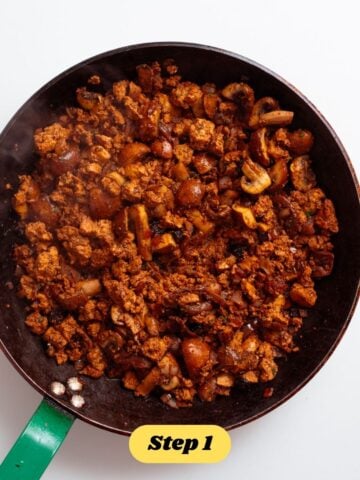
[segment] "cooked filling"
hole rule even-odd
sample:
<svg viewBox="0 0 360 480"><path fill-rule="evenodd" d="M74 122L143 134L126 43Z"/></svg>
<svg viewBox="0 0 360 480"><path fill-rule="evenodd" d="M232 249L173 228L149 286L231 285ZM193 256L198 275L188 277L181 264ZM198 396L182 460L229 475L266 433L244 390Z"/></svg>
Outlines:
<svg viewBox="0 0 360 480"><path fill-rule="evenodd" d="M334 258L330 236L339 230L333 204L318 186L311 165L312 132L291 127L294 113L281 108L277 99L269 97L257 98L253 88L245 83L232 83L222 88L211 83L200 85L182 79L173 61L137 66L137 81L120 80L104 95L100 77L93 75L86 86L76 91L78 106L64 108L54 123L35 131L34 142L39 158L31 175L21 175L19 189L12 199L27 241L14 249L20 286L18 294L29 302L26 326L43 339L47 354L59 364L72 362L79 373L96 379L104 375L118 379L138 396L157 394L170 407L191 407L196 397L211 402L219 395L229 395L236 382L271 382L278 372L277 359L298 350L294 339L317 299L314 280L331 274ZM265 396L271 395L271 384L266 384Z"/></svg>

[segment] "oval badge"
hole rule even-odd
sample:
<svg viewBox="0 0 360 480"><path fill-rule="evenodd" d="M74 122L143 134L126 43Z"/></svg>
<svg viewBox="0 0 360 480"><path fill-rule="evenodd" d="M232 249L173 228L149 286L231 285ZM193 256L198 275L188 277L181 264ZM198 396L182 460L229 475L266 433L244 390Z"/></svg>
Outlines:
<svg viewBox="0 0 360 480"><path fill-rule="evenodd" d="M225 459L228 455L231 449L231 438L227 431L221 427L216 425L145 425L135 429L129 440L129 449L133 457L140 462L145 463L216 463Z"/></svg>

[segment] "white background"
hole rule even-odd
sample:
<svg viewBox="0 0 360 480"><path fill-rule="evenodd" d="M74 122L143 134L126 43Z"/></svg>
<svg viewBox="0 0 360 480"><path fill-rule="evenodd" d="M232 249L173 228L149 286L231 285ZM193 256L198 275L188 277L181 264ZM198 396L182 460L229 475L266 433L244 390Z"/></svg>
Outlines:
<svg viewBox="0 0 360 480"><path fill-rule="evenodd" d="M77 0L67 1L0 1L0 42L1 64L0 87L0 129L31 94L47 81L65 69L90 56L125 45L150 41L186 41L207 44L231 50L251 58L274 70L299 88L323 113L338 133L359 173L360 169L359 124L359 17L355 1L328 1L251 0L245 1L213 0L131 0L105 1ZM112 480L123 478L155 480L238 478L246 480L273 479L360 480L360 382L359 369L360 313L358 309L342 342L321 372L294 398L262 419L232 432L232 452L223 463L212 465L142 465L132 459L128 451L128 439L98 429L77 421L60 451L44 475L44 480ZM39 402L40 397L16 372L0 352L0 462Z"/></svg>

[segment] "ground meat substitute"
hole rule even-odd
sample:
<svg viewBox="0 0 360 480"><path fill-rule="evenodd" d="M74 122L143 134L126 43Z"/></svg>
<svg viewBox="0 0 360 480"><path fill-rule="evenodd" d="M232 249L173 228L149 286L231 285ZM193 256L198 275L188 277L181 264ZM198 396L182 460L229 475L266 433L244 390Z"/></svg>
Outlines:
<svg viewBox="0 0 360 480"><path fill-rule="evenodd" d="M196 396L205 401L213 401L217 395L229 395L236 381L254 383L271 381L278 371L276 358L298 350L294 338L301 328L307 309L314 305L317 298L313 280L331 274L334 259L330 237L339 230L333 204L318 186L311 165L312 134L308 130L291 130L293 112L282 110L277 100L271 97L257 98L251 86L245 83L232 83L222 89L210 83L201 86L181 79L176 64L168 60L165 64L138 65L136 81L120 80L105 94L100 94L101 78L92 76L88 85L76 91L78 106L66 108L53 124L35 131L34 140L39 159L32 174L20 176L20 187L12 200L27 241L14 249L20 275L19 294L30 302L26 324L33 333L42 337L48 354L59 364L71 361L79 373L95 378L105 375L121 379L122 384L140 397L155 393L170 407L191 406Z"/></svg>

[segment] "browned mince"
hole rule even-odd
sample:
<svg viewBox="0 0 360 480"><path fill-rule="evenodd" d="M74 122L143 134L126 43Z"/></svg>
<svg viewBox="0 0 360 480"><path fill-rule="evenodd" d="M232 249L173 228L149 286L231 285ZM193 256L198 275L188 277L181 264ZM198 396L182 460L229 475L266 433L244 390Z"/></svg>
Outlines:
<svg viewBox="0 0 360 480"><path fill-rule="evenodd" d="M138 396L156 394L171 407L190 407L196 396L205 401L213 401L217 395L229 395L236 381L252 383L271 381L278 372L277 358L298 349L294 339L317 299L314 281L331 273L334 258L331 235L339 230L333 204L318 186L311 165L311 151L314 140L311 131L291 128L294 113L281 108L276 98L258 98L251 85L236 82L221 88L211 83L200 85L182 79L173 61L137 66L137 81L120 80L105 95L98 93L101 80L97 75L76 91L78 106L65 108L54 124L35 130L34 139L38 160L31 175L20 176L20 186L12 201L27 240L14 251L20 273L19 295L27 299L30 308L25 323L31 331L43 338L47 354L59 364L71 362L80 373L97 379L103 375L118 379Z"/></svg>

